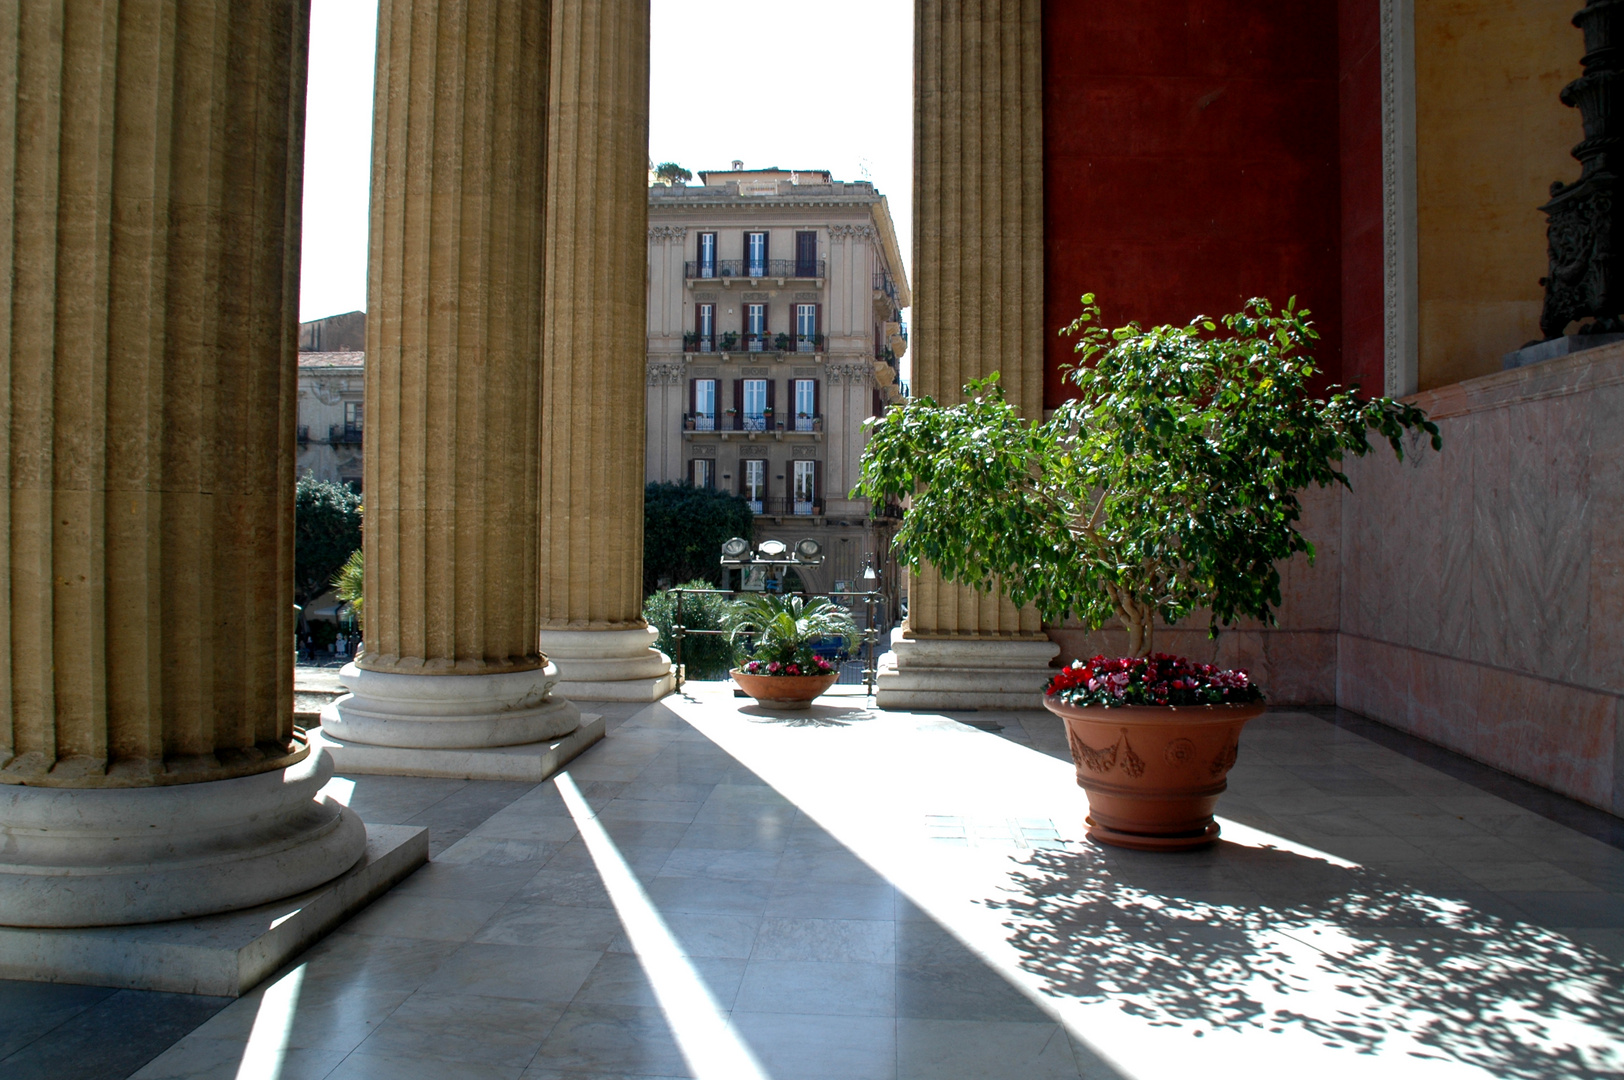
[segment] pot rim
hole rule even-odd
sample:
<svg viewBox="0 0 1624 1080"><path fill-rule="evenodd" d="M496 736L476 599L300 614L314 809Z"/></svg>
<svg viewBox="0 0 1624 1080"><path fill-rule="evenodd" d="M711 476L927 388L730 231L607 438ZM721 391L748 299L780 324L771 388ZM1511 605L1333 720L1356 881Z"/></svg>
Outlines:
<svg viewBox="0 0 1624 1080"><path fill-rule="evenodd" d="M1044 697L1045 707L1060 716L1065 716L1064 710L1086 715L1092 719L1143 719L1170 718L1181 712L1187 716L1232 717L1243 714L1258 715L1266 711L1267 702L1262 700L1250 702L1208 703L1196 705L1128 705L1114 706L1092 705L1075 705L1057 700L1047 693Z"/></svg>

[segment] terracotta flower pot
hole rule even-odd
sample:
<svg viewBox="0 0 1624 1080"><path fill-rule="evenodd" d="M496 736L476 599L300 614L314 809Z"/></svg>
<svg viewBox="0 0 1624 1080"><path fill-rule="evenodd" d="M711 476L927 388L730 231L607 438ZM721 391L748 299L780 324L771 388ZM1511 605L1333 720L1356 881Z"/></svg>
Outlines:
<svg viewBox="0 0 1624 1080"><path fill-rule="evenodd" d="M1240 733L1245 723L1265 710L1264 702L1230 705L1077 707L1046 697L1045 706L1065 721L1078 782L1089 799L1088 834L1095 841L1142 850L1180 850L1211 844L1219 837L1219 827L1212 817L1219 795L1227 788L1226 776L1236 760Z"/></svg>
<svg viewBox="0 0 1624 1080"><path fill-rule="evenodd" d="M813 700L829 689L837 681L838 673L833 671L822 675L798 676L748 674L737 668L729 672L733 680L761 706L778 709L807 709Z"/></svg>

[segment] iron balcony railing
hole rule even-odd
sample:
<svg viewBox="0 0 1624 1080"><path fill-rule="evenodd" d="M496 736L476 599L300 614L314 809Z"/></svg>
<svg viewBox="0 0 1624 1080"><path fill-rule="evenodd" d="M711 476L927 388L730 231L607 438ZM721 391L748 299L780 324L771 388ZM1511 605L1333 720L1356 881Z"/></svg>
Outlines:
<svg viewBox="0 0 1624 1080"><path fill-rule="evenodd" d="M332 445L361 445L363 441L362 432L362 427L358 425L339 424L330 426L328 442Z"/></svg>
<svg viewBox="0 0 1624 1080"><path fill-rule="evenodd" d="M760 413L747 413L742 415L732 412L719 413L684 413L684 427L686 431L709 432L731 432L735 431L752 432L822 432L824 419L821 415L791 416L776 415L764 411Z"/></svg>
<svg viewBox="0 0 1624 1080"><path fill-rule="evenodd" d="M889 273L882 270L873 273L873 290L882 292L894 302L898 300L898 293L894 280Z"/></svg>
<svg viewBox="0 0 1624 1080"><path fill-rule="evenodd" d="M804 499L793 497L774 496L751 500L745 495L754 514L769 516L818 516L823 514L823 503L821 499Z"/></svg>
<svg viewBox="0 0 1624 1080"><path fill-rule="evenodd" d="M297 438L298 444L302 446L308 444L310 440L309 429L308 425L300 425L297 429Z"/></svg>
<svg viewBox="0 0 1624 1080"><path fill-rule="evenodd" d="M730 259L711 262L692 261L686 262L686 277L690 279L750 278L819 279L826 277L826 259Z"/></svg>

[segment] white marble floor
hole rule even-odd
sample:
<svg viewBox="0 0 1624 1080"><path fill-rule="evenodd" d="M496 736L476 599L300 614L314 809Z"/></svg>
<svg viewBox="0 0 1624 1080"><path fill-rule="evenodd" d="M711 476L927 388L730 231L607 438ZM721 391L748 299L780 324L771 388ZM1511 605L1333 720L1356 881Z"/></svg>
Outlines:
<svg viewBox="0 0 1624 1080"><path fill-rule="evenodd" d="M717 684L690 684L685 693L625 717L560 778L532 788L460 788L465 803L488 799L476 826L454 825L431 862L257 991L222 1009L135 1074L142 1079L217 1077L563 1080L693 1077L721 1080L1181 1077L1265 1076L1592 1077L1624 1074L1624 852L1310 714L1275 711L1249 726L1222 810L1225 840L1201 854L1151 855L1097 848L1082 839L1083 795L1074 785L1058 724L1045 714L879 714L848 698L794 719L763 713ZM356 778L355 797L383 820L426 814L420 791Z"/></svg>

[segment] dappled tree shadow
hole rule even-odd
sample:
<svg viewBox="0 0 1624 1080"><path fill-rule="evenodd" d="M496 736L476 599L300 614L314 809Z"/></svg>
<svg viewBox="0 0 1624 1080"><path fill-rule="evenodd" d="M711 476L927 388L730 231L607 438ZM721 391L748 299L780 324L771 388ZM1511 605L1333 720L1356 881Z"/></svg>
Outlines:
<svg viewBox="0 0 1624 1080"><path fill-rule="evenodd" d="M769 723L789 727L844 727L874 719L873 711L865 708L835 707L814 704L805 710L777 710L758 705L746 706L740 709L740 713L758 723Z"/></svg>
<svg viewBox="0 0 1624 1080"><path fill-rule="evenodd" d="M1342 867L1282 850L1225 845L1192 863L1087 847L1033 852L1011 876L1009 894L986 902L1004 914L1023 968L1042 977L1052 996L1110 1004L1153 1025L1207 1030L1308 1031L1329 1045L1368 1054L1383 1050L1467 1063L1509 1078L1624 1076L1624 967L1552 931L1475 909L1467 902L1411 888L1364 867ZM1245 883L1278 883L1264 902Z"/></svg>

